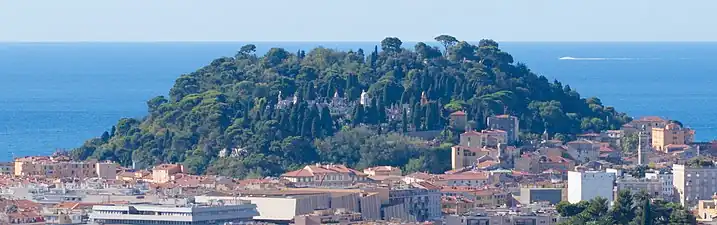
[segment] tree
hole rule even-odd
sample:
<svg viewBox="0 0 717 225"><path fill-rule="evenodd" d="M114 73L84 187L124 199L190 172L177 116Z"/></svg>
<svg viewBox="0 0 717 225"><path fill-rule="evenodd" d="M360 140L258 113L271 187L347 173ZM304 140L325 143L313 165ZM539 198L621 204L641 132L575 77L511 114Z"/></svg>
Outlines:
<svg viewBox="0 0 717 225"><path fill-rule="evenodd" d="M623 152L632 152L637 150L638 144L638 134L636 133L629 133L631 134L626 134L620 138L620 146ZM648 146L643 146L644 149Z"/></svg>
<svg viewBox="0 0 717 225"><path fill-rule="evenodd" d="M566 217L571 217L577 215L581 213L588 207L589 203L590 202L584 201L582 201L578 203L574 204L572 204L566 201L561 201L556 205L556 209L560 214L561 216Z"/></svg>
<svg viewBox="0 0 717 225"><path fill-rule="evenodd" d="M642 213L641 213L639 218L640 220L639 225L652 225L653 223L652 211L650 205L650 200L648 199L643 201L643 204L641 209Z"/></svg>
<svg viewBox="0 0 717 225"><path fill-rule="evenodd" d="M250 54L253 54L256 50L256 46L253 44L249 44L242 46L237 54L237 56L246 56Z"/></svg>
<svg viewBox="0 0 717 225"><path fill-rule="evenodd" d="M452 137L446 118L447 111L462 110L467 113L469 122L474 129L484 129L486 116L508 112L520 118L522 131L526 137L537 137L547 129L550 134L568 140L583 132L617 128L630 121L630 117L602 104L598 98L582 98L573 88L534 73L524 64L514 63L511 55L501 50L495 41L484 40L476 45L445 36L438 38L447 49L445 55L437 48L425 43L416 44L416 49L404 49L399 38L387 38L364 58L362 51L344 51L319 47L306 52L302 50L289 52L281 48L270 48L265 54L257 55L257 47L250 44L243 46L234 57L220 57L192 72L178 76L167 97L158 97L147 101L148 115L141 119L120 119L112 129L86 141L69 155L74 159L114 160L126 168L134 162L145 168L161 162L183 163L190 172L237 177L275 176L311 163L340 163L355 167L390 165L405 168L411 159L424 157L423 170L439 173L445 171L450 163L450 148L446 146L432 146L390 131L417 129L447 130L445 138ZM402 121L384 119L385 106L404 106L411 106L401 116ZM374 95L374 102L365 106L355 104L364 89ZM218 157L223 149L241 149L241 158ZM289 96L297 96L296 104L284 101ZM421 96L424 91L431 101L422 101ZM603 219L594 219L587 222L599 222ZM333 100L335 91L341 95ZM322 157L312 157L318 151ZM276 99L281 91L283 99Z"/></svg>
<svg viewBox="0 0 717 225"><path fill-rule="evenodd" d="M102 133L101 138L102 141L105 142L109 141L110 137L110 134L106 131Z"/></svg>
<svg viewBox="0 0 717 225"><path fill-rule="evenodd" d="M635 209L632 194L629 190L624 190L619 192L612 209L612 214L615 224L627 225L634 219L635 215Z"/></svg>
<svg viewBox="0 0 717 225"><path fill-rule="evenodd" d="M382 51L390 53L397 53L401 51L401 49L402 41L399 39L395 37L387 37L381 41L381 45Z"/></svg>
<svg viewBox="0 0 717 225"><path fill-rule="evenodd" d="M697 224L696 217L689 212L689 211L682 209L674 209L671 214L670 217L669 224L672 225L690 225Z"/></svg>
<svg viewBox="0 0 717 225"><path fill-rule="evenodd" d="M444 35L440 35L434 38L434 40L440 43L444 46L444 50L447 52L449 47L454 46L459 41L454 37L449 35L443 34Z"/></svg>
<svg viewBox="0 0 717 225"><path fill-rule="evenodd" d="M406 174L407 174L415 172L419 172L423 171L424 166L425 162L425 158L424 156L420 156L422 157L411 159L409 160L404 169L405 172L406 170Z"/></svg>
<svg viewBox="0 0 717 225"><path fill-rule="evenodd" d="M403 108L402 113L402 117L401 121L402 127L402 131L403 133L408 132L408 121L405 108L404 110Z"/></svg>

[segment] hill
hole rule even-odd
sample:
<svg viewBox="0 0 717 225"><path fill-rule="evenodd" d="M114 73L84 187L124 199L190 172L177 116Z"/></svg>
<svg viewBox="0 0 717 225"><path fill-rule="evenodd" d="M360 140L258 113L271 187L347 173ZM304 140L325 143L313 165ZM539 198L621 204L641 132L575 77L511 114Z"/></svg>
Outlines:
<svg viewBox="0 0 717 225"><path fill-rule="evenodd" d="M147 101L148 115L142 119L125 118L99 137L91 139L70 153L77 159L92 158L114 160L126 165L145 167L164 162L183 162L192 172L227 175L239 177L273 175L311 162L342 163L360 168L375 165L393 165L415 170L440 171L446 167L447 146L432 146L400 134L407 131L442 130L445 138L451 140L456 130L447 127L448 114L458 110L465 110L472 128L484 129L485 116L497 114L511 114L519 117L524 139L533 139L545 131L555 138L570 139L579 133L618 128L630 118L611 107L605 107L598 98L583 98L569 86L532 73L525 64L518 63L493 40L481 40L477 46L444 34L435 38L443 48L417 43L412 50L403 47L400 38L388 37L372 50L340 51L319 47L308 51L289 52L280 48L272 48L263 56L255 55L255 45L244 45L234 57L221 57L192 73L179 76L167 97L159 96Z"/></svg>

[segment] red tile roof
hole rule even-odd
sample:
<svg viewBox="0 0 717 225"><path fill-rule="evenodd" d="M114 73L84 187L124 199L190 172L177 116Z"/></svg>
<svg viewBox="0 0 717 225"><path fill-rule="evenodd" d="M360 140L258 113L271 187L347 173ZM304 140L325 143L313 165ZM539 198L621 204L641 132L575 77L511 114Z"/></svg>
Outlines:
<svg viewBox="0 0 717 225"><path fill-rule="evenodd" d="M339 173L344 174L352 174L356 176L363 176L367 175L362 172L349 168L343 165L309 165L299 170L288 172L280 176L283 177L312 177L316 175L329 174L335 174Z"/></svg>
<svg viewBox="0 0 717 225"><path fill-rule="evenodd" d="M465 112L461 111L457 111L450 114L452 116L465 116L466 114Z"/></svg>

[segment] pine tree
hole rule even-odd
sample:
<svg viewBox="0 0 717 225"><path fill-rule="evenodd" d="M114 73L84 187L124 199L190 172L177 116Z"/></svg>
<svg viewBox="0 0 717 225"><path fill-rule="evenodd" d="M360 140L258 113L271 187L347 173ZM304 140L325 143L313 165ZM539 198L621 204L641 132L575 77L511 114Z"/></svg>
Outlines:
<svg viewBox="0 0 717 225"><path fill-rule="evenodd" d="M635 209L632 195L630 191L625 190L619 192L612 209L613 217L615 224L628 225L630 221L634 220L635 214Z"/></svg>

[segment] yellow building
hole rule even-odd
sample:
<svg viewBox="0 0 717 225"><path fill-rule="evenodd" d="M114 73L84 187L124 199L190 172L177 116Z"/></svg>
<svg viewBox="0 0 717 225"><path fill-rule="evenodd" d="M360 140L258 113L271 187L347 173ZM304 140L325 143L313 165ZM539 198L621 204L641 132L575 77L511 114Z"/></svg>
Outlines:
<svg viewBox="0 0 717 225"><path fill-rule="evenodd" d="M79 178L98 177L98 173L103 174L109 174L114 171L106 172L105 169L115 170L117 167L111 167L106 163L100 163L103 165L99 169L97 160L79 161L72 161L68 158L64 157L32 156L28 157L16 158L14 162L14 176L42 176L50 178L59 178L70 177Z"/></svg>
<svg viewBox="0 0 717 225"><path fill-rule="evenodd" d="M668 153L667 145L680 145L689 144L694 141L694 137L695 131L691 129L683 127L676 123L670 123L663 127L652 127L652 148L658 151Z"/></svg>

